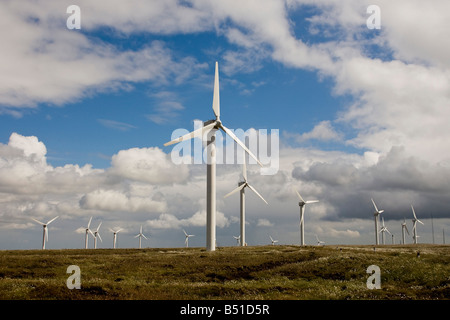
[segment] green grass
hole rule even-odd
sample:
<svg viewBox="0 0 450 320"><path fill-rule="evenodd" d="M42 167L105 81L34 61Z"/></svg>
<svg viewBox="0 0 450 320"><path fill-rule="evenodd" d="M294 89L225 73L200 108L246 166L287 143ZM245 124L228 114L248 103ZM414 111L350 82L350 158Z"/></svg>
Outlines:
<svg viewBox="0 0 450 320"><path fill-rule="evenodd" d="M380 246L374 251L372 246L327 246L323 247L275 246L218 248L216 252L207 252L202 248L146 249L106 249L28 250L0 251L0 299L57 299L61 300L76 299L168 300L239 299L253 300L344 299L360 300L377 299L450 299L450 246L413 245L407 246ZM79 265L81 272L81 289L68 289L65 282L69 276L66 272L68 265ZM367 267L373 264L381 268L381 289L368 290L366 283L369 276L366 272Z"/></svg>

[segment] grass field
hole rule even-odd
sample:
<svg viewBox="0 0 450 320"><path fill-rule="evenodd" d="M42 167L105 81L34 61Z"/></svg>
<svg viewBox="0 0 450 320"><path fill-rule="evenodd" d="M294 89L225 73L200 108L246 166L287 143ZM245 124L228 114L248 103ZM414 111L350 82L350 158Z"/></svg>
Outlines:
<svg viewBox="0 0 450 320"><path fill-rule="evenodd" d="M434 245L378 246L375 251L373 246L281 246L229 247L219 248L214 252L206 252L204 248L140 249L105 249L23 250L0 251L0 299L26 300L31 299L84 300L109 299L134 300L196 300L213 299L280 300L333 299L337 300L408 299L422 300L450 298L450 246ZM68 289L66 282L69 276L66 268L71 265L79 265L81 276L81 289ZM381 289L368 289L366 283L370 275L366 271L369 265L378 265L381 271Z"/></svg>

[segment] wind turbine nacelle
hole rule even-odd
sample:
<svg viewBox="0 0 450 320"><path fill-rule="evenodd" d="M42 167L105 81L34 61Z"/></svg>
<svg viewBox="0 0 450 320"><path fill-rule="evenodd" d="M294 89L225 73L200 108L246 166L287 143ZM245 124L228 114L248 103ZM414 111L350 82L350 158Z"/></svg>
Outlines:
<svg viewBox="0 0 450 320"><path fill-rule="evenodd" d="M302 201L300 201L299 204L300 207L303 207L306 203Z"/></svg>

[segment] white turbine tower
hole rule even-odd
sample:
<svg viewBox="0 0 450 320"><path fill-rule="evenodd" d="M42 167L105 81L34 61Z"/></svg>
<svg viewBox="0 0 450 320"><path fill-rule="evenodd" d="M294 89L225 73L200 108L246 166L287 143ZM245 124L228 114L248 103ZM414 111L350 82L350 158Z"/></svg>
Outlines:
<svg viewBox="0 0 450 320"><path fill-rule="evenodd" d="M301 242L302 247L305 243L304 242L304 219L305 205L315 203L320 201L318 200L313 200L305 201L302 197L297 190L295 190L300 200L299 204L300 208L300 224Z"/></svg>
<svg viewBox="0 0 450 320"><path fill-rule="evenodd" d="M212 106L216 119L207 121L205 122L203 127L169 142L163 145L166 146L197 137L201 137L203 139L204 134L208 134L206 150L207 149L207 192L206 210L207 214L206 221L206 251L215 251L216 243L215 241L216 237L216 159L215 136L216 131L220 129L224 131L227 134L251 156L255 159L260 166L262 166L262 164L250 150L246 147L244 143L240 141L234 133L223 125L220 119L219 79L218 62L215 62L215 74L213 100Z"/></svg>
<svg viewBox="0 0 450 320"><path fill-rule="evenodd" d="M113 233L113 246L114 250L116 248L117 234L117 233L121 231L122 229L119 228L118 230L114 231L114 230L110 228L109 230Z"/></svg>
<svg viewBox="0 0 450 320"><path fill-rule="evenodd" d="M324 242L324 241L319 240L318 236L316 235L315 235L317 240L317 244L318 246L326 244Z"/></svg>
<svg viewBox="0 0 450 320"><path fill-rule="evenodd" d="M418 219L417 218L416 214L412 205L411 206L414 218L413 220L412 218L413 226L413 234L414 244L417 244L417 239L419 236L418 237L417 232L416 223L418 222L424 225L424 223Z"/></svg>
<svg viewBox="0 0 450 320"><path fill-rule="evenodd" d="M97 237L99 238L102 243L102 239L99 233L99 229L102 223L103 222L100 222L97 228L93 233L91 231L91 233L94 237L94 249L98 248L97 247Z"/></svg>
<svg viewBox="0 0 450 320"><path fill-rule="evenodd" d="M43 236L42 245L42 249L45 249L45 244L47 240L48 243L48 230L47 226L52 222L58 218L58 216L45 223L44 223L33 218L30 218L43 226Z"/></svg>
<svg viewBox="0 0 450 320"><path fill-rule="evenodd" d="M93 217L91 217L87 225L87 227L84 227L85 231L85 249L88 249L88 234L91 233L92 235L92 231L90 229L90 225L92 218Z"/></svg>
<svg viewBox="0 0 450 320"><path fill-rule="evenodd" d="M401 224L402 226L402 238L403 244L407 243L405 241L405 229L406 231L408 234L408 235L410 234L406 224L406 219L403 220L405 221Z"/></svg>
<svg viewBox="0 0 450 320"><path fill-rule="evenodd" d="M274 240L269 234L270 240L271 238L272 245L276 245L274 244L278 242L278 240Z"/></svg>
<svg viewBox="0 0 450 320"><path fill-rule="evenodd" d="M379 210L376 205L373 199L371 199L374 207L375 209L374 215L375 225L375 240L376 245L379 245L379 237L378 233L379 233L378 227L379 215L385 211L383 210Z"/></svg>
<svg viewBox="0 0 450 320"><path fill-rule="evenodd" d="M196 235L193 235L187 234L185 230L183 228L183 231L185 235L185 245L187 249L188 245L188 241L189 237L192 237Z"/></svg>
<svg viewBox="0 0 450 320"><path fill-rule="evenodd" d="M142 238L146 239L147 240L149 239L143 234L142 230L142 226L140 226L140 233L135 236L135 238L139 237L139 248L141 248L141 242Z"/></svg>
<svg viewBox="0 0 450 320"><path fill-rule="evenodd" d="M384 233L387 232L392 235L390 231L387 228L384 223L384 218L382 218L382 225L380 231L380 232L382 235L382 242L383 246L385 244L384 237Z"/></svg>
<svg viewBox="0 0 450 320"><path fill-rule="evenodd" d="M223 197L225 198L239 191L240 191L240 232L241 246L244 246L246 242L245 239L245 189L247 186L251 190L257 195L267 204L268 204L266 200L261 196L256 189L249 184L247 178L247 174L245 158L245 154L244 153L243 162L243 181L239 182L238 187Z"/></svg>
<svg viewBox="0 0 450 320"><path fill-rule="evenodd" d="M237 244L235 245L239 246L240 244L240 236L233 236L234 239L237 240Z"/></svg>

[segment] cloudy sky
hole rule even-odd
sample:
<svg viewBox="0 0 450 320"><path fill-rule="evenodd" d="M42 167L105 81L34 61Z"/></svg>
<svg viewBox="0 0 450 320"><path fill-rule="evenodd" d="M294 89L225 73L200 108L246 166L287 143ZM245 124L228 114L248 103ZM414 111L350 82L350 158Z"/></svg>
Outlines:
<svg viewBox="0 0 450 320"><path fill-rule="evenodd" d="M137 247L136 235L141 224L149 240L144 240L143 247L178 247L184 245L183 229L196 236L189 239L192 246L205 247L206 164L175 164L172 157L173 146L164 147L176 130L193 130L196 121L215 118L211 108L215 61L219 61L220 77L221 119L229 129L279 131L278 171L272 175L262 174L258 165L248 165L249 182L268 200L268 206L248 190L247 195L247 241L249 245L270 244L269 235L285 244L299 244L299 208L295 188L306 198L321 201L306 208L305 243L316 244L315 234L327 244L374 243L373 208L370 198L374 198L397 244L401 237L401 223L405 217L411 232L411 204L424 224L418 226L419 242L432 242L432 218L436 243L442 243L442 230L447 230L450 242L450 125L450 49L449 0L434 0L426 3L416 0L379 1L381 29L367 28L369 1L354 0L336 1L288 0L210 1L202 0L138 1L75 1L81 10L81 29L67 29L69 1L0 1L0 36L2 43L0 66L0 249L32 249L41 247L42 228L29 218L46 221L59 216L50 226L48 248L79 248L84 246L83 228L92 216L93 229L101 222L102 248L112 247L112 228L120 228L118 247ZM239 196L222 197L236 187L241 175L241 165L225 164L217 167L217 245L235 245L234 235L239 235Z"/></svg>

